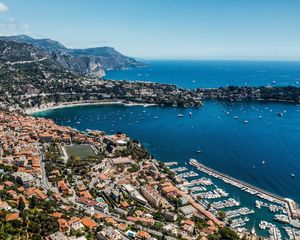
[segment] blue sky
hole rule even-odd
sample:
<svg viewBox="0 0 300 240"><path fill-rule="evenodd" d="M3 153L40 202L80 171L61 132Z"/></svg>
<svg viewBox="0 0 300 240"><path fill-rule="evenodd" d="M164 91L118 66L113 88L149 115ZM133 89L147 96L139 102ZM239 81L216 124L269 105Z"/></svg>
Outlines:
<svg viewBox="0 0 300 240"><path fill-rule="evenodd" d="M143 58L186 59L300 59L300 1L295 0L149 0L32 0L0 0L0 35L21 34L25 33L35 37L56 39L68 47L81 48L100 46L113 46L118 50L130 56Z"/></svg>

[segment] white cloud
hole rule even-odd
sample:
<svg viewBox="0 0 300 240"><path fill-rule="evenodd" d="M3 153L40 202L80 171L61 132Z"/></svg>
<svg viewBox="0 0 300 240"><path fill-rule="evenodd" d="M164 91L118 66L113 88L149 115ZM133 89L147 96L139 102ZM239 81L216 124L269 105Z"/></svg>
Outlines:
<svg viewBox="0 0 300 240"><path fill-rule="evenodd" d="M15 18L11 17L10 17L5 20L1 21L0 22L0 35L8 35L27 34L31 34L30 29L30 25L26 23L24 23L17 21Z"/></svg>
<svg viewBox="0 0 300 240"><path fill-rule="evenodd" d="M5 4L1 2L0 3L0 12L4 12L8 10L8 6Z"/></svg>

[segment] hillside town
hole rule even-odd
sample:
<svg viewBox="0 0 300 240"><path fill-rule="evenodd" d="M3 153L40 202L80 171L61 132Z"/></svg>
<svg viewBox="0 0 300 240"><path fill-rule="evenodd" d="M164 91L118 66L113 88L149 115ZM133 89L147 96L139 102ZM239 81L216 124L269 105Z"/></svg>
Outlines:
<svg viewBox="0 0 300 240"><path fill-rule="evenodd" d="M188 194L180 189L177 184L178 179L174 175L164 164L153 159L140 143L132 140L122 133L107 135L99 131L80 132L69 127L58 126L51 120L24 115L16 112L10 112L1 111L0 116L0 159L1 163L0 182L0 190L1 196L0 205L1 239L48 239L52 240L71 239L210 239L239 239L238 235L225 226L223 220L217 218L192 199Z"/></svg>

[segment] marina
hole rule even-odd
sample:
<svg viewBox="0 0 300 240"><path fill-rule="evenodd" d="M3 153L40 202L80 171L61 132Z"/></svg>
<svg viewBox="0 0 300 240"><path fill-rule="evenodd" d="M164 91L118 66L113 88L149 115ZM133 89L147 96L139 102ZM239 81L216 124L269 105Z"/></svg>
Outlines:
<svg viewBox="0 0 300 240"><path fill-rule="evenodd" d="M207 174L219 179L236 187L253 195L255 195L260 198L275 203L279 204L286 209L287 213L288 213L289 217L295 218L299 217L299 209L297 209L295 204L290 200L288 200L274 194L272 194L264 190L258 188L249 184L233 178L217 171L205 166L194 159L190 159L190 164L195 167L199 170Z"/></svg>

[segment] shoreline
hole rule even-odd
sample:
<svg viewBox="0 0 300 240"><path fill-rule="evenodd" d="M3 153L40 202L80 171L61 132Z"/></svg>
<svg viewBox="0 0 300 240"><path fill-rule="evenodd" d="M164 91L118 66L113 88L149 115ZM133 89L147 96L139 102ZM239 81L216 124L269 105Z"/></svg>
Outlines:
<svg viewBox="0 0 300 240"><path fill-rule="evenodd" d="M52 110L66 108L81 106L98 105L114 105L133 106L141 106L145 107L156 106L157 104L136 103L125 103L121 101L106 101L100 102L102 101L94 102L82 102L78 101L80 102L68 102L55 104L51 103L38 107L28 108L24 110L24 113L30 115L36 113Z"/></svg>

